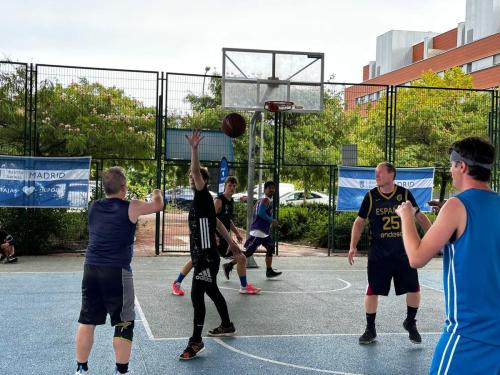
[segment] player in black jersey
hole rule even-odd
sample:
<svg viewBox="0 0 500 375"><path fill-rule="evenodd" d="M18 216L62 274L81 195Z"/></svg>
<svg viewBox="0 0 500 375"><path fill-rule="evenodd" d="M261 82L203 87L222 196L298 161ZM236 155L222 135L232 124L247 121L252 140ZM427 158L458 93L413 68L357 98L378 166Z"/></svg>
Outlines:
<svg viewBox="0 0 500 375"><path fill-rule="evenodd" d="M402 236L401 221L395 210L403 202L410 201L416 212L415 216L425 232L430 228L431 223L427 217L419 211L418 205L410 191L395 184L396 170L392 163L384 162L377 165L375 173L377 187L369 191L364 198L352 228L351 241L348 257L349 262L352 266L357 250L357 245L363 230L365 219L369 220L370 228L370 246L368 256L368 285L365 298L365 304L367 325L364 333L359 339L359 344L371 344L376 338L375 320L379 295L387 296L390 290L391 280L394 279L396 295L406 294L407 310L407 317L403 324L404 328L408 331L410 340L415 343L421 343L421 338L416 327L416 315L420 302L420 291L417 271L411 268L403 245Z"/></svg>
<svg viewBox="0 0 500 375"><path fill-rule="evenodd" d="M215 232L219 231L229 244L229 249L234 255L239 255L241 251L231 238L228 232L216 217L213 201L207 187L209 177L207 169L201 169L198 154L198 145L203 138L198 130L193 130L192 136L186 136L191 148L191 168L189 177L190 185L194 192L194 199L189 213L190 249L194 271L191 294L194 311L194 322L193 333L186 348L178 359L184 360L192 359L205 348L201 337L205 316L205 308L204 297L205 293L211 298L215 305L222 321L220 326L208 332L209 336L233 336L236 331L234 325L230 320L226 302L217 285L217 275L220 263L220 258L217 250Z"/></svg>
<svg viewBox="0 0 500 375"><path fill-rule="evenodd" d="M242 244L243 238L232 221L234 208L234 201L232 197L235 192L237 181L236 177L232 176L228 176L225 181L223 193L218 195L214 200L214 204L217 218L224 226L228 232L232 231L236 236L238 242ZM184 292L181 287L182 282L192 268L192 261L188 260L181 269L180 273L171 285L172 294L180 296L184 296ZM221 257L229 257L233 255L229 250L229 245L222 235L216 232L217 249ZM240 256L241 257L236 257L238 265L238 273L245 276L246 272L246 257Z"/></svg>

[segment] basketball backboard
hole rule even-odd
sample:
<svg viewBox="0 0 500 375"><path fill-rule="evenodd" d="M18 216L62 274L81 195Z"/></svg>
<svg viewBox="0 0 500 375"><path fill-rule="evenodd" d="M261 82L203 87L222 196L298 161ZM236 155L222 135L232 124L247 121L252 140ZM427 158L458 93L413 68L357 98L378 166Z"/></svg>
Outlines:
<svg viewBox="0 0 500 375"><path fill-rule="evenodd" d="M231 48L223 48L222 104L225 109L251 111L264 110L265 101L292 101L299 109L295 109L291 112L320 112L323 108L324 53L241 49Z"/></svg>

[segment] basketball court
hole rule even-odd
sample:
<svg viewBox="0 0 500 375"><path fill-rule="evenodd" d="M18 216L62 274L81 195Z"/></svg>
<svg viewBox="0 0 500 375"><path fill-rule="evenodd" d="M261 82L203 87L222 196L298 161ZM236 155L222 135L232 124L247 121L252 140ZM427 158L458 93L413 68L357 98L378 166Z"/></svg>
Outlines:
<svg viewBox="0 0 500 375"><path fill-rule="evenodd" d="M363 299L366 286L366 258L357 258L355 266L349 267L345 257L277 257L275 264L284 274L279 279L265 280L263 268L249 270L249 280L264 289L261 295L251 296L238 294L239 282L233 277L229 282L219 273L219 285L227 301L230 315L237 329L237 336L223 339L203 338L207 349L192 361L183 362L176 359L184 348L191 333L193 312L189 296L191 281L189 276L183 283L187 296L179 297L171 295L169 286L187 257L137 257L133 262L136 297L136 325L133 351L130 368L132 374L188 374L192 373L223 374L422 374L428 371L433 351L444 321L444 312L441 276L441 259L436 259L420 272L422 303L416 319L424 342L419 345L411 343L401 325L406 313L405 298L393 295L381 299L377 316L377 343L367 346L358 345L358 338L365 326ZM74 338L80 306L83 258L70 256L23 257L18 265L1 265L0 274L2 337L0 363L0 374L72 374L74 370ZM111 340L113 329L107 325L97 328L94 348L88 363L92 374L112 373L114 364ZM214 305L207 301L207 314L204 332L220 324ZM257 261L262 267L264 259L258 255Z"/></svg>

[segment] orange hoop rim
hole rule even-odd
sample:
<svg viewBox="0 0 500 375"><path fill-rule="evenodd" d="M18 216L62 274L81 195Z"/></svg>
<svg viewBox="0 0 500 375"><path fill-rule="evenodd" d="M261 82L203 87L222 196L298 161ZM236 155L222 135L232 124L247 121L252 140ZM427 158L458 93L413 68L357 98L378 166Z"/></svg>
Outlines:
<svg viewBox="0 0 500 375"><path fill-rule="evenodd" d="M267 110L271 112L278 112L289 111L293 109L295 107L293 102L289 101L266 101L264 107Z"/></svg>

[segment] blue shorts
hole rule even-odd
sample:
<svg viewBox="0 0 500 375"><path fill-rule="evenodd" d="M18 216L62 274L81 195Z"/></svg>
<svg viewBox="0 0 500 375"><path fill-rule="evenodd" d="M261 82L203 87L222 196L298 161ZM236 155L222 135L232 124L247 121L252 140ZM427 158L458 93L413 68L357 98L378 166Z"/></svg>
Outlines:
<svg viewBox="0 0 500 375"><path fill-rule="evenodd" d="M446 332L443 332L437 345L434 353L429 374L434 375L442 375L446 374L451 375L457 374L478 375L484 375L488 374L495 375L500 375L500 346L489 345L484 343L469 339L460 335Z"/></svg>
<svg viewBox="0 0 500 375"><path fill-rule="evenodd" d="M247 258L253 255L259 246L263 246L266 250L266 256L272 257L275 251L275 247L274 242L270 236L265 237L261 238L262 237L249 236L246 240L244 246L245 249L244 254Z"/></svg>

